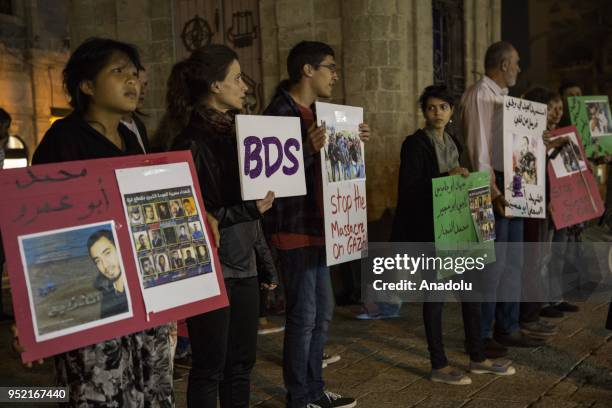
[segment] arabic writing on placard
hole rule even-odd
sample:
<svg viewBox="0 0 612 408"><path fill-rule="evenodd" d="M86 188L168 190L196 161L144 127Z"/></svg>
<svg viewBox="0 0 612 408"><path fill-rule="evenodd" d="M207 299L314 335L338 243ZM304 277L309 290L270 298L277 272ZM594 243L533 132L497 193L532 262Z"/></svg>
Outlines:
<svg viewBox="0 0 612 408"><path fill-rule="evenodd" d="M19 212L12 220L13 223L21 223L24 225L29 225L36 221L41 215L61 212L75 208L77 205L74 198L69 194L64 194L57 200L53 202L46 200L42 204L30 205L24 202L20 207ZM73 180L87 177L87 169L83 168L79 173L71 173L64 170L59 170L55 175L37 175L33 169L26 170L29 179L25 180L15 180L15 186L22 191L36 185L51 183L57 183L59 191L62 189L61 184ZM85 220L92 216L94 213L101 214L103 210L107 211L109 207L109 200L103 184L102 178L98 178L97 182L101 197L97 200L91 201L83 208L78 208L80 215L76 218L80 221Z"/></svg>

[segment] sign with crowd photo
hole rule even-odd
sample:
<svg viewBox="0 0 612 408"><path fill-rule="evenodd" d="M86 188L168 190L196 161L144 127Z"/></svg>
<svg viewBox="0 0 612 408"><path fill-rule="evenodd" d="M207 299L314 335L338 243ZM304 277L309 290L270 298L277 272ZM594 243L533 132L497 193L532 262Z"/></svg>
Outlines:
<svg viewBox="0 0 612 408"><path fill-rule="evenodd" d="M242 196L243 200L254 200L264 198L268 191L273 191L276 197L282 197L306 195L306 188L304 170L300 119L296 117L282 117L251 115L236 115L236 132L239 157L239 166Z"/></svg>
<svg viewBox="0 0 612 408"><path fill-rule="evenodd" d="M571 123L576 126L578 132L582 139L582 143L586 148L586 153L588 157L599 155L612 154L612 115L609 103L608 96L582 96L578 97L569 97L567 102Z"/></svg>
<svg viewBox="0 0 612 408"><path fill-rule="evenodd" d="M210 240L203 226L204 222L202 207L198 202L188 164L184 162L122 169L117 169L116 173L125 213L130 225L130 244L139 274L144 301L147 312L158 312L220 294L217 282L210 256L211 250Z"/></svg>
<svg viewBox="0 0 612 408"><path fill-rule="evenodd" d="M529 218L546 218L546 182L545 178L546 160L546 153L543 141L543 133L546 129L547 117L547 105L513 97L505 96L503 110L504 191L506 201L510 204L506 208L506 215Z"/></svg>
<svg viewBox="0 0 612 408"><path fill-rule="evenodd" d="M367 256L367 215L364 146L359 137L359 126L363 121L363 108L316 102L316 108L318 125L326 127L327 141L321 150L320 161L323 186L323 198L327 265L329 266L358 259Z"/></svg>
<svg viewBox="0 0 612 408"><path fill-rule="evenodd" d="M190 152L171 153L60 163L0 171L0 225L10 281L16 322L23 348L22 360L26 362L50 356L226 306L227 300L216 252L209 244L209 233L202 222L205 213L201 201ZM182 260L186 262L186 241L172 246L165 229L173 223L190 227L189 248L193 248L196 264L181 270L163 267L170 264L171 248L180 248ZM140 173L127 174L125 180L143 188L142 200L137 196L121 197L115 170L127 171L136 167ZM167 299L146 308L148 289L163 288ZM182 289L179 296L172 296L173 285L181 284L199 289L197 296L189 296L191 292ZM172 199L181 200L181 208L188 216L172 218ZM180 175L180 186L164 182ZM164 197L168 198L169 208L163 208Z"/></svg>
<svg viewBox="0 0 612 408"><path fill-rule="evenodd" d="M550 187L550 198L552 217L556 230L600 217L604 211L604 206L594 177L587 166L587 160L575 126L571 126L551 131L551 138L562 138L567 140L566 144L554 150L549 151L548 175Z"/></svg>

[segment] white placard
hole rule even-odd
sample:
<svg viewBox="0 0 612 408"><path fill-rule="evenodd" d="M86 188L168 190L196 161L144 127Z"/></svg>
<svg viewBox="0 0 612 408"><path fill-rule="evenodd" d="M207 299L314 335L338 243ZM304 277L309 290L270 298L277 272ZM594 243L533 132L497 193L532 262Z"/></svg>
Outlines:
<svg viewBox="0 0 612 408"><path fill-rule="evenodd" d="M358 259L367 256L367 214L364 146L359 137L359 126L363 121L363 108L316 102L316 108L318 125L327 127L327 141L321 152L321 168L323 189L324 221L327 264L329 266Z"/></svg>
<svg viewBox="0 0 612 408"><path fill-rule="evenodd" d="M543 133L546 129L547 117L547 105L513 97L505 96L503 109L504 191L505 197L509 204L506 208L506 215L530 218L546 218L546 185L546 153L543 141Z"/></svg>
<svg viewBox="0 0 612 408"><path fill-rule="evenodd" d="M210 241L204 223L203 212L195 196L195 191L188 163L174 163L168 164L115 170L126 217L129 224L132 248L138 271L146 312L159 312L219 295L220 290L215 271L215 265L211 258Z"/></svg>
<svg viewBox="0 0 612 408"><path fill-rule="evenodd" d="M276 197L284 197L305 195L306 191L300 118L294 117L284 117L249 115L236 115L236 132L239 157L239 168L242 197L244 201L264 198L268 191L273 191Z"/></svg>

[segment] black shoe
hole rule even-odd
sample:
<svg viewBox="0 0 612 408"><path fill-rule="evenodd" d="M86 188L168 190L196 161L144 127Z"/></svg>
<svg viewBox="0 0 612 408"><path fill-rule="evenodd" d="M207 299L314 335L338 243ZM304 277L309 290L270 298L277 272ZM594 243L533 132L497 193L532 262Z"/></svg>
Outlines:
<svg viewBox="0 0 612 408"><path fill-rule="evenodd" d="M323 397L317 401L307 404L307 408L351 408L356 406L356 399L348 397L343 397L337 394L325 390Z"/></svg>
<svg viewBox="0 0 612 408"><path fill-rule="evenodd" d="M483 351L486 357L490 359L495 359L503 357L508 354L508 349L504 346L500 344L492 338L485 338L483 344Z"/></svg>
<svg viewBox="0 0 612 408"><path fill-rule="evenodd" d="M499 343L507 347L520 347L525 348L538 347L544 345L544 341L530 337L524 334L520 330L511 334L495 334L494 339Z"/></svg>
<svg viewBox="0 0 612 408"><path fill-rule="evenodd" d="M553 306L553 308L561 312L568 312L572 313L580 311L578 306L564 301Z"/></svg>
<svg viewBox="0 0 612 408"><path fill-rule="evenodd" d="M562 318L564 315L563 311L560 310L553 306L548 305L550 306L543 307L540 311L540 316L550 318Z"/></svg>

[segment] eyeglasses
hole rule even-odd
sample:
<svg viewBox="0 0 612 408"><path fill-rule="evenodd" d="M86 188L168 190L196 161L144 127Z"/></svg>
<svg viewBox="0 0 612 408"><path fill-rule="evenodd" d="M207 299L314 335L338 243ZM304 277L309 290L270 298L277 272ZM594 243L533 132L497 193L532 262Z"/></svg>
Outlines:
<svg viewBox="0 0 612 408"><path fill-rule="evenodd" d="M316 67L323 67L329 69L332 74L336 74L338 69L337 65L335 64L320 64Z"/></svg>

